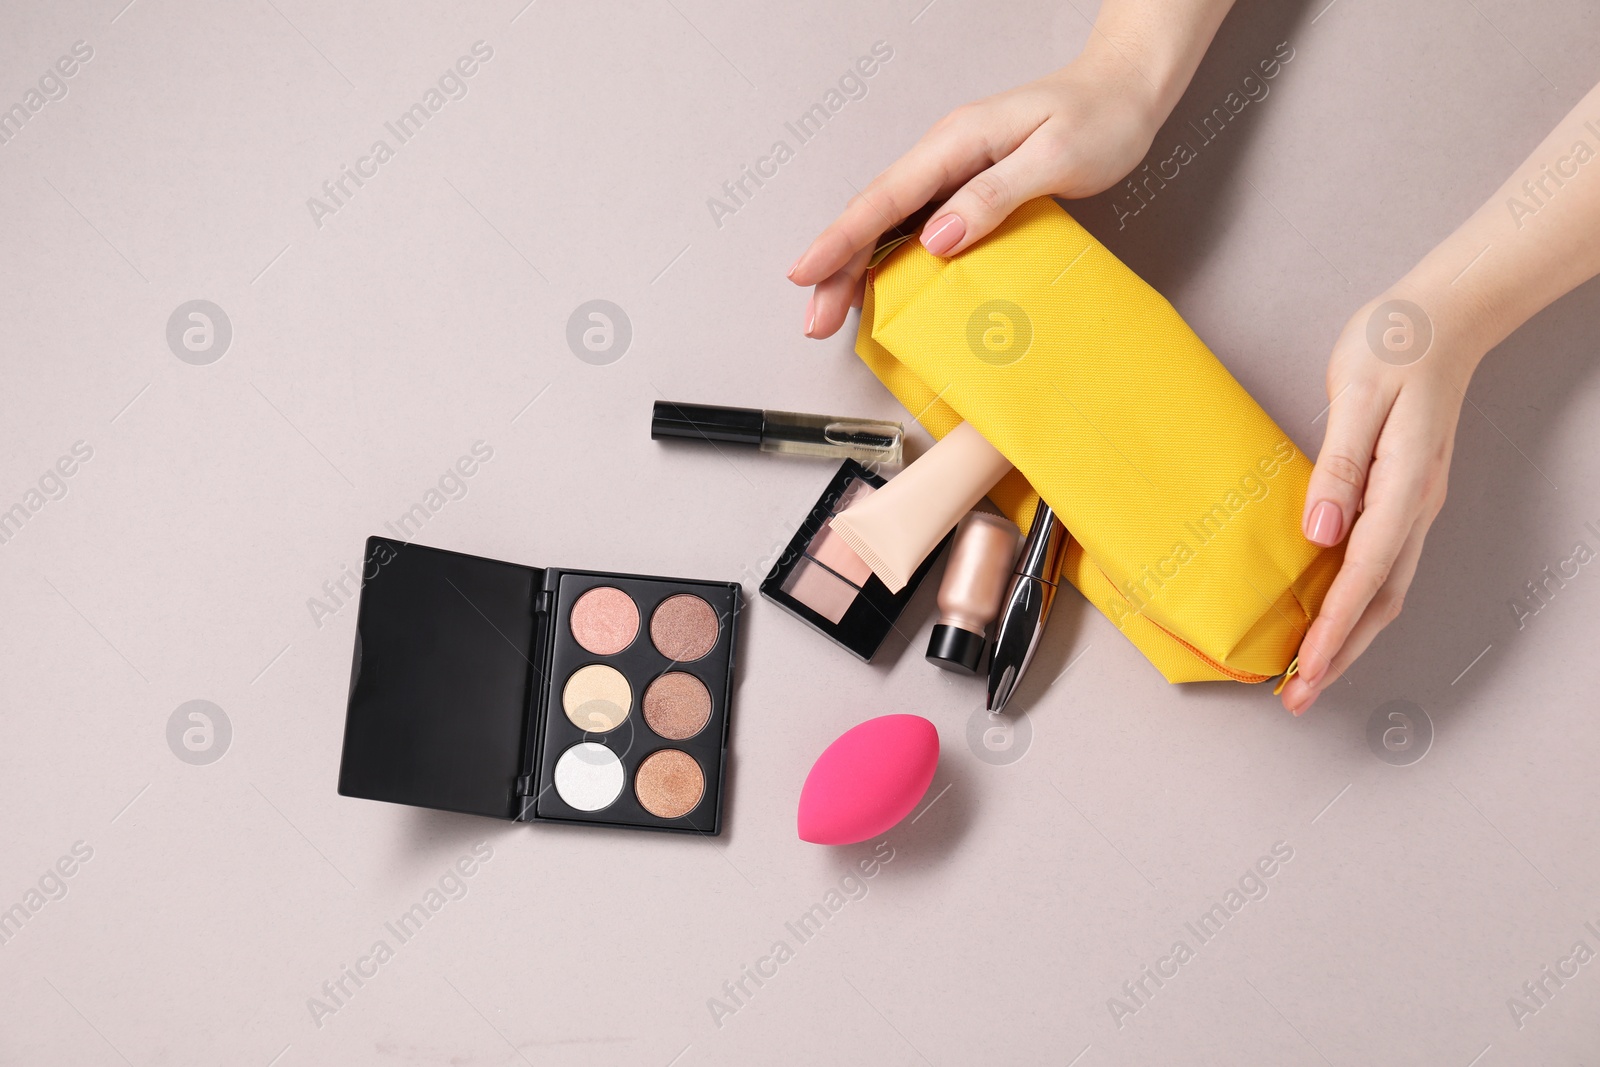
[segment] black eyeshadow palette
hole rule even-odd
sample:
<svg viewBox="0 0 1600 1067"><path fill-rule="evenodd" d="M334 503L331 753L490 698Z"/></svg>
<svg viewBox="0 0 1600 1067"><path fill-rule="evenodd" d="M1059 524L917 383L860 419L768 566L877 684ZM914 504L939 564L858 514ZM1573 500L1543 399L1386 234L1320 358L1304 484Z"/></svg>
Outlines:
<svg viewBox="0 0 1600 1067"><path fill-rule="evenodd" d="M522 821L552 821L713 834L720 832L740 591L736 584L519 565L373 537L368 542L339 787L340 794Z"/></svg>

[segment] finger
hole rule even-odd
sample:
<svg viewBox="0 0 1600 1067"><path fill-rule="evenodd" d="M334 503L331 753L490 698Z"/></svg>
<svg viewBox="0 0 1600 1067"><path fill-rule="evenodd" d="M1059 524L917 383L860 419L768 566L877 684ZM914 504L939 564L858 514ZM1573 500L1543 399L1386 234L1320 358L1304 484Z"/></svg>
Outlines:
<svg viewBox="0 0 1600 1067"><path fill-rule="evenodd" d="M1391 574L1423 509L1422 491L1426 479L1422 461L1396 466L1394 457L1388 457L1382 470L1374 470L1366 507L1353 527L1341 566L1324 600L1318 615L1302 641L1299 656L1299 675L1306 684L1316 687L1367 608Z"/></svg>
<svg viewBox="0 0 1600 1067"><path fill-rule="evenodd" d="M1330 671L1326 673L1318 689L1326 688L1333 677L1342 676L1349 668L1370 646L1379 633L1398 618L1403 608L1405 597L1416 575L1427 532L1427 524L1420 520L1409 536L1390 574L1334 657Z"/></svg>
<svg viewBox="0 0 1600 1067"><path fill-rule="evenodd" d="M952 256L958 254L991 232L1020 204L1050 191L1060 164L1059 154L1046 146L1045 138L1035 136L1022 144L1018 149L971 178L957 191L923 228L920 240L930 253L941 256Z"/></svg>
<svg viewBox="0 0 1600 1067"><path fill-rule="evenodd" d="M871 256L872 248L867 248L860 251L848 261L842 269L816 286L807 307L804 333L811 338L824 338L832 335L844 324L862 286L867 264Z"/></svg>
<svg viewBox="0 0 1600 1067"><path fill-rule="evenodd" d="M1330 405L1325 438L1308 485L1302 521L1304 534L1311 542L1327 547L1337 545L1354 526L1375 447L1389 407L1375 388L1352 385L1343 386Z"/></svg>
<svg viewBox="0 0 1600 1067"><path fill-rule="evenodd" d="M1308 710L1333 679L1342 676L1367 649L1378 634L1400 615L1406 593L1415 576L1429 524L1423 519L1415 526L1406 541L1387 581L1369 604L1343 644L1333 656L1329 669L1315 685L1298 674L1286 687L1282 695L1285 708L1298 715Z"/></svg>
<svg viewBox="0 0 1600 1067"><path fill-rule="evenodd" d="M848 204L843 213L820 234L794 264L787 276L798 285L815 285L834 275L862 250L872 248L882 234L919 209L944 189L952 188L989 163L988 149L975 120L958 111L923 137L921 141L874 180Z"/></svg>

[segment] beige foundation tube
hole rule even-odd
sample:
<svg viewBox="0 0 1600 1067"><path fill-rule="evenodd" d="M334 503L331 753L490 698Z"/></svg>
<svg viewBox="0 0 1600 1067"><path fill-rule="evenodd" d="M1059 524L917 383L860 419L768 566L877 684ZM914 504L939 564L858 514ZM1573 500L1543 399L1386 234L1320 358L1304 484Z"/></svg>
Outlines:
<svg viewBox="0 0 1600 1067"><path fill-rule="evenodd" d="M872 495L835 516L829 524L893 593L901 591L921 564L957 523L1013 466L971 424L961 423L928 451Z"/></svg>

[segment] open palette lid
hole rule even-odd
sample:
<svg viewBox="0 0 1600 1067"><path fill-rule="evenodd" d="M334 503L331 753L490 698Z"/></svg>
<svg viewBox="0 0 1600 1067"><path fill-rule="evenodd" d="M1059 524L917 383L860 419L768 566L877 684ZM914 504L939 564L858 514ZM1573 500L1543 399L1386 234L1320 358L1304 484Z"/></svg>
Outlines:
<svg viewBox="0 0 1600 1067"><path fill-rule="evenodd" d="M507 819L517 818L524 807L515 789L531 739L529 710L536 678L536 605L544 572L535 568L375 537L368 539L338 791L342 795Z"/></svg>

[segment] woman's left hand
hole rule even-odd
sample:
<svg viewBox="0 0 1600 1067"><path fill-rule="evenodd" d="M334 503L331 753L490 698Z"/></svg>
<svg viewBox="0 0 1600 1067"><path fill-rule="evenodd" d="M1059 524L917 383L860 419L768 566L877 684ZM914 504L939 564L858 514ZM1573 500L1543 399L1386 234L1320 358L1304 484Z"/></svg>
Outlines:
<svg viewBox="0 0 1600 1067"><path fill-rule="evenodd" d="M1329 405L1326 435L1308 487L1303 517L1303 534L1314 543L1332 547L1349 536L1343 563L1299 651L1299 670L1281 692L1284 707L1297 715L1304 713L1398 615L1416 571L1427 532L1443 505L1455 433L1468 382L1482 354L1468 330L1436 309L1432 316L1423 310L1429 299L1402 286L1371 302L1348 321L1334 348L1326 378Z"/></svg>

